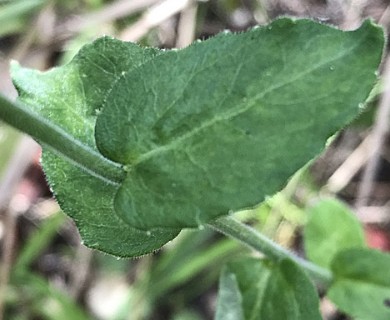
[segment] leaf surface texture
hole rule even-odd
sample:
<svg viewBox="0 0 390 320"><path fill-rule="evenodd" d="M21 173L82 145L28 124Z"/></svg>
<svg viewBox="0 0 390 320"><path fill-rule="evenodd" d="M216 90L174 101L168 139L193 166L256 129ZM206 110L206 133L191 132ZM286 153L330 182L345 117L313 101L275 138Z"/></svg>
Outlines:
<svg viewBox="0 0 390 320"><path fill-rule="evenodd" d="M353 119L358 113L376 80L375 72L381 59L383 43L383 32L369 21L355 32L345 32L308 20L295 20L284 18L245 33L235 34L223 33L204 42L196 43L182 50L167 52L152 59L122 76L110 91L96 125L96 139L99 150L107 157L126 166L127 175L115 199L114 206L119 216L133 226L145 230L156 227L177 228L196 227L231 211L253 206L280 189L291 175L321 151L327 138Z"/></svg>

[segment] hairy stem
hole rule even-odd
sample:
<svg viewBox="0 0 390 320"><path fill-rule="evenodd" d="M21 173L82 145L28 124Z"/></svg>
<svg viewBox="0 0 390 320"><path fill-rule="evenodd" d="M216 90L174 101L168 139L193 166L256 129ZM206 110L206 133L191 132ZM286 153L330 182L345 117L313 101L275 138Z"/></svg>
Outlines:
<svg viewBox="0 0 390 320"><path fill-rule="evenodd" d="M222 217L207 224L212 228L234 239L238 240L253 249L264 254L270 259L276 261L286 258L288 258L294 261L304 269L311 277L322 285L328 287L332 281L332 275L330 271L297 256L288 250L282 247L254 229L231 217Z"/></svg>
<svg viewBox="0 0 390 320"><path fill-rule="evenodd" d="M18 103L11 102L0 95L0 119L20 130L32 136L45 146L49 148L54 152L61 155L90 173L109 183L118 183L123 179L124 171L121 166L105 158L97 152L79 141L59 127L36 114ZM224 217L209 223L210 227L245 244L250 247L264 254L271 259L276 261L286 258L290 258L307 271L314 279L327 286L332 282L332 274L327 270L301 258L277 244L254 229L230 217Z"/></svg>
<svg viewBox="0 0 390 320"><path fill-rule="evenodd" d="M108 183L116 184L122 180L124 175L124 171L120 165L105 158L99 153L79 141L59 127L33 112L19 103L14 103L0 95L0 119L23 132L28 134L34 138L40 143L54 152L66 158L70 161L97 177Z"/></svg>

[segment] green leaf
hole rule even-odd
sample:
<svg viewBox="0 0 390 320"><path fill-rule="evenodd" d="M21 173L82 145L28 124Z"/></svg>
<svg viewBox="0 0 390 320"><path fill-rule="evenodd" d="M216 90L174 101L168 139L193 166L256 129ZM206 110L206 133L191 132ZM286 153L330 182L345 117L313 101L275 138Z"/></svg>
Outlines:
<svg viewBox="0 0 390 320"><path fill-rule="evenodd" d="M242 306L242 295L239 288L237 281L236 275L227 269L229 268L224 268L221 274L219 286L218 301L216 313L215 318L217 320L221 319L232 320L244 320L244 312Z"/></svg>
<svg viewBox="0 0 390 320"><path fill-rule="evenodd" d="M222 273L217 307L216 320L225 319L230 319L260 320L264 319L271 320L289 319L290 320L312 320L321 319L319 311L319 302L316 290L304 272L293 262L287 259L274 264L267 260L262 260L254 258L248 258L229 263ZM238 318L233 318L235 314ZM243 310L243 316L240 310Z"/></svg>
<svg viewBox="0 0 390 320"><path fill-rule="evenodd" d="M335 281L329 289L327 294L332 301L343 311L350 314L360 320L386 320L390 319L390 255L373 250L367 249L351 249L340 252L334 259L331 266L335 276Z"/></svg>
<svg viewBox="0 0 390 320"><path fill-rule="evenodd" d="M23 103L18 106L2 100L1 118L41 140L44 146L43 163L48 179L63 210L74 218L87 245L122 256L133 256L153 251L174 237L181 228L201 225L232 210L255 205L266 195L276 192L291 174L320 151L326 138L354 117L376 79L375 71L380 61L383 44L383 31L368 21L357 31L345 32L307 20L283 19L275 20L271 25L239 34L223 34L180 51L168 51L163 54L156 49L143 49L133 44L103 38L84 48L69 65L44 73L13 67L13 75ZM28 112L24 105L32 106Z"/></svg>
<svg viewBox="0 0 390 320"><path fill-rule="evenodd" d="M29 106L36 115L44 119L48 119L52 125L64 132L88 154L93 157L100 156L95 145L94 132L96 117L100 110L105 96L122 74L136 67L160 53L155 49L143 49L135 45L104 37L83 48L70 64L44 73L22 68L14 64L12 70L14 83L19 92L20 100ZM165 229L152 229L147 232L131 227L116 215L113 206L113 200L119 186L115 181L111 181L87 167L44 147L43 158L43 166L48 180L63 211L72 217L78 226L83 240L87 246L120 256L137 256L154 251L176 236L178 231Z"/></svg>
<svg viewBox="0 0 390 320"><path fill-rule="evenodd" d="M69 319L76 320L86 320L90 319L85 310L79 305L66 293L61 289L55 286L42 276L35 273L29 270L20 273L12 279L12 283L19 292L19 296L28 301L30 313L32 311L35 317L39 319L46 319L65 320ZM21 318L13 317L13 319L27 319L25 314ZM20 303L21 299L20 297L15 304ZM23 311L19 309L20 314L23 315Z"/></svg>
<svg viewBox="0 0 390 320"><path fill-rule="evenodd" d="M20 133L13 128L0 121L0 137L1 135L0 144L0 148L1 152L0 157L0 180L4 179L3 175L6 173L7 166L14 152L17 145L18 140L20 137Z"/></svg>
<svg viewBox="0 0 390 320"><path fill-rule="evenodd" d="M365 247L365 239L363 229L359 221L347 206L334 199L327 199L319 202L308 210L309 219L304 231L304 239L305 251L308 258L317 264L324 267L329 268L332 260L337 253L345 249L357 247Z"/></svg>
<svg viewBox="0 0 390 320"><path fill-rule="evenodd" d="M45 5L46 0L36 0L22 1L24 0L17 1L13 0L8 4L0 4L0 23L1 27L0 32L0 36L3 37L13 33L22 31L23 27L27 26L29 22L26 18L30 15L34 14L39 8Z"/></svg>
<svg viewBox="0 0 390 320"><path fill-rule="evenodd" d="M222 34L179 51L169 51L130 71L118 80L106 98L103 109L96 123L96 139L99 150L108 158L125 165L127 175L116 196L114 204L117 214L130 225L143 230L159 227L175 228L196 227L227 213L258 204L266 196L277 192L292 174L321 151L327 138L352 120L358 113L376 80L376 71L381 59L383 44L383 31L367 20L357 31L345 32L312 21L281 18L264 27L238 34Z"/></svg>

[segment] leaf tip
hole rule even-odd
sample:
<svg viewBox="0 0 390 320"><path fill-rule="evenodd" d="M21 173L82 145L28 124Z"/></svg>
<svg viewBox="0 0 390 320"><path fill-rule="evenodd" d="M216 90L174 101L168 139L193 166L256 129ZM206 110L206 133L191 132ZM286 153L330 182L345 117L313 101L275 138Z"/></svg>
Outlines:
<svg viewBox="0 0 390 320"><path fill-rule="evenodd" d="M15 73L17 73L21 68L22 70L22 67L18 61L16 60L11 60L10 63L10 69L11 77L13 78Z"/></svg>

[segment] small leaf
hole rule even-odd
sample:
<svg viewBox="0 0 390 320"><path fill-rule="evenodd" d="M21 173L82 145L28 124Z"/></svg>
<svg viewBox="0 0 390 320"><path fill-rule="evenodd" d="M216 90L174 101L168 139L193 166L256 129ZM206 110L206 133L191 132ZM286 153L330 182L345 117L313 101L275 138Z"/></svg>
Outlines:
<svg viewBox="0 0 390 320"><path fill-rule="evenodd" d="M376 80L375 72L381 59L383 44L383 31L368 21L357 31L345 32L308 20L295 20L284 18L274 21L270 25L239 34L222 34L203 42L194 44L182 50L168 52L155 58L126 74L118 80L108 95L96 125L96 139L99 150L107 157L126 166L127 175L115 198L114 207L119 216L133 226L145 230L155 227L179 228L199 226L229 212L256 205L267 195L271 195L278 191L292 174L321 151L328 137L348 123L359 113L359 105L365 101Z"/></svg>
<svg viewBox="0 0 390 320"><path fill-rule="evenodd" d="M217 309L215 319L217 320L221 319L226 320L244 320L244 314L242 306L242 295L238 286L237 280L235 274L231 272L226 268L224 268L221 274L219 288Z"/></svg>
<svg viewBox="0 0 390 320"><path fill-rule="evenodd" d="M237 306L242 298L241 307L237 310L244 309L244 320L255 320L259 319L276 320L284 319L295 320L312 320L321 319L319 311L319 302L316 290L304 272L295 263L290 260L283 260L276 264L269 261L252 258L248 258L229 263L222 273L220 286L216 320L228 319L229 315L237 311L237 315L240 316L240 311L234 310L233 306Z"/></svg>
<svg viewBox="0 0 390 320"><path fill-rule="evenodd" d="M390 255L373 250L367 249L351 249L340 252L334 259L331 266L335 276L335 281L329 289L327 294L332 301L343 311L361 320L386 320L390 319L390 308L389 304L390 298Z"/></svg>
<svg viewBox="0 0 390 320"><path fill-rule="evenodd" d="M304 237L305 251L308 258L317 264L324 267L329 268L332 260L337 253L348 248L361 247L365 247L365 241L363 229L359 221L347 206L334 199L327 199L319 202L314 206L308 210L309 219L304 231Z"/></svg>
<svg viewBox="0 0 390 320"><path fill-rule="evenodd" d="M143 49L135 45L104 37L83 48L71 63L62 67L43 73L22 68L14 64L12 71L13 81L19 92L20 99L41 117L45 118L65 132L85 148L97 152L94 136L94 128L96 117L100 110L105 96L120 76L135 67L152 58L160 52L155 49ZM131 227L119 218L115 213L113 206L113 200L118 188L118 184L95 175L86 168L81 167L68 159L62 157L44 148L42 161L46 176L63 211L74 219L80 231L83 241L87 246L120 256L137 256L151 252L158 249L177 235L178 231L153 229L148 232Z"/></svg>

